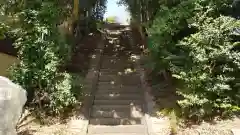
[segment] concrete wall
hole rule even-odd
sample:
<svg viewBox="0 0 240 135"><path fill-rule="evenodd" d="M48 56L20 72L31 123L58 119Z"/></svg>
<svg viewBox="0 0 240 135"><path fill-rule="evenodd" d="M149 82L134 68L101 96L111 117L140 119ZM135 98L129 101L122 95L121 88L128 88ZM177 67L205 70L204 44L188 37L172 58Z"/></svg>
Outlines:
<svg viewBox="0 0 240 135"><path fill-rule="evenodd" d="M8 76L8 72L7 72L9 67L16 62L18 62L17 58L13 56L8 55L3 53L0 53L0 76L6 76L4 77Z"/></svg>

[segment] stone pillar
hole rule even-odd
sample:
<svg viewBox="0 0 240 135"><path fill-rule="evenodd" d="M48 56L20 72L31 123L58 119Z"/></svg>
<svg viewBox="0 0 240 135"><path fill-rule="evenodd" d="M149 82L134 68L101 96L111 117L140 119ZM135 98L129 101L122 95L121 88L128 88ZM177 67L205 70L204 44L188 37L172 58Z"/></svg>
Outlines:
<svg viewBox="0 0 240 135"><path fill-rule="evenodd" d="M17 123L21 115L22 111L22 109L27 100L26 91L18 85L14 84L12 81L7 78L3 77L0 76L0 135L17 135L16 128Z"/></svg>

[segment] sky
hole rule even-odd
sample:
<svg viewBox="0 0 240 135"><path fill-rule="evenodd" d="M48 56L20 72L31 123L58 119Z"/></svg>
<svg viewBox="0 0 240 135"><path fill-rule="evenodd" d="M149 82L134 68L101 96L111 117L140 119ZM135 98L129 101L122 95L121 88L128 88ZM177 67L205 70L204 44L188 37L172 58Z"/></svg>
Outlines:
<svg viewBox="0 0 240 135"><path fill-rule="evenodd" d="M130 19L130 16L125 7L123 6L116 5L118 4L116 3L120 0L108 0L107 6L107 10L105 16L104 16L105 18L111 16L116 16L119 20L121 23L126 23L126 21L129 17Z"/></svg>

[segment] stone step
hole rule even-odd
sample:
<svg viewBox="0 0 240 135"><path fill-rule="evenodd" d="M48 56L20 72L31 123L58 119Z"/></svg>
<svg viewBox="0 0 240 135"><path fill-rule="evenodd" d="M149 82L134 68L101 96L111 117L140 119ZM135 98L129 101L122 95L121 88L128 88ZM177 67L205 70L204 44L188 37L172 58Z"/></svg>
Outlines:
<svg viewBox="0 0 240 135"><path fill-rule="evenodd" d="M128 91L133 90L141 90L142 89L142 85L107 85L110 84L109 82L108 84L102 85L98 85L98 89L101 90L111 90L115 89L122 90L130 90Z"/></svg>
<svg viewBox="0 0 240 135"><path fill-rule="evenodd" d="M94 105L142 105L143 104L141 100L94 100Z"/></svg>
<svg viewBox="0 0 240 135"><path fill-rule="evenodd" d="M140 77L136 76L124 76L118 75L120 76L116 75L111 75L106 76L99 76L99 82L111 82L109 83L114 82L118 83L117 84L121 83L126 84L130 84L134 85L133 84L137 85L141 84L141 80Z"/></svg>
<svg viewBox="0 0 240 135"><path fill-rule="evenodd" d="M123 68L113 68L105 67L107 68L102 68L100 69L100 73L104 74L105 72L105 74L118 73L126 74L129 75L127 74L136 75L140 74L133 69Z"/></svg>
<svg viewBox="0 0 240 135"><path fill-rule="evenodd" d="M143 96L141 94L137 93L135 93L137 94L133 93L129 94L131 93L125 94L98 94L98 92L95 96L95 100L143 100Z"/></svg>
<svg viewBox="0 0 240 135"><path fill-rule="evenodd" d="M134 71L130 73L127 71L121 70L117 70L119 71L112 71L104 72L100 71L99 73L99 77L108 78L117 78L115 77L120 78L118 77L123 78L125 79L126 78L136 79L140 78L140 74L139 73Z"/></svg>
<svg viewBox="0 0 240 135"><path fill-rule="evenodd" d="M127 61L112 60L104 60L103 62L102 60L101 67L104 68L109 68L109 66L112 67L125 67L128 68L126 67L132 68L136 67L135 66L133 62Z"/></svg>
<svg viewBox="0 0 240 135"><path fill-rule="evenodd" d="M103 55L101 56L103 61L112 60L124 60L127 58L123 56L120 57L119 55L117 56L105 55Z"/></svg>
<svg viewBox="0 0 240 135"><path fill-rule="evenodd" d="M98 91L101 92L106 92L104 91L110 92L108 91L117 92L127 92L131 93L135 92L139 92L139 93L143 91L142 87L140 86L130 86L132 85L125 86L121 86L107 85L109 86L105 85L102 85L98 86L98 88L97 93Z"/></svg>
<svg viewBox="0 0 240 135"><path fill-rule="evenodd" d="M124 71L122 70L117 70L111 69L111 71L106 71L108 70L104 71L101 71L100 69L99 74L99 76L105 76L112 75L116 75L123 74Z"/></svg>
<svg viewBox="0 0 240 135"><path fill-rule="evenodd" d="M103 90L99 90L95 93L98 94L110 94L108 95L112 94L116 94L114 95L119 94L143 94L141 92L143 91L140 89L129 89L131 90L125 89L101 89Z"/></svg>
<svg viewBox="0 0 240 135"><path fill-rule="evenodd" d="M101 63L103 64L101 65L108 64L116 63L119 64L125 64L123 65L128 64L134 63L133 62L130 57L121 57L120 59L118 55L118 58L112 57L103 57L105 56L101 57L102 59Z"/></svg>
<svg viewBox="0 0 240 135"><path fill-rule="evenodd" d="M132 86L141 86L141 81L139 80L131 80L127 79L125 80L123 79L119 80L115 80L111 79L113 80L104 81L100 81L99 80L98 85L111 85L109 86L114 85L112 86L117 85Z"/></svg>
<svg viewBox="0 0 240 135"><path fill-rule="evenodd" d="M129 65L123 64L125 65L116 63L114 64L104 64L99 67L102 68L109 68L113 69L111 68L115 69L117 69L115 68L125 71L123 70L128 69L132 68L130 69L134 68L134 65Z"/></svg>
<svg viewBox="0 0 240 135"><path fill-rule="evenodd" d="M121 56L117 55L119 56L113 55L104 55L103 53L102 58L105 59L126 59L128 57L124 56Z"/></svg>
<svg viewBox="0 0 240 135"><path fill-rule="evenodd" d="M111 69L113 68L102 68L101 67L100 72L107 73L117 73L123 71L125 71L117 68Z"/></svg>
<svg viewBox="0 0 240 135"><path fill-rule="evenodd" d="M114 78L119 79L125 79L132 80L134 79L139 80L140 78L140 74L139 74L136 72L128 73L124 73L124 71L121 71L117 72L99 72L99 80L100 78L102 79L106 78L107 79L111 78L112 80L113 78L116 79Z"/></svg>
<svg viewBox="0 0 240 135"><path fill-rule="evenodd" d="M98 86L107 86L111 87L116 86L137 86L137 87L141 86L141 82L136 83L136 81L134 84L134 80L132 83L131 81L127 82L126 81L124 82L108 81L106 82L98 82Z"/></svg>
<svg viewBox="0 0 240 135"><path fill-rule="evenodd" d="M121 69L117 68L119 69L112 68L110 69L100 69L99 72L100 75L119 75L128 77L131 76L140 76L139 71L138 73L137 69L133 69L125 68Z"/></svg>
<svg viewBox="0 0 240 135"><path fill-rule="evenodd" d="M106 111L111 112L109 111L118 112L132 112L130 113L135 112L133 113L138 112L143 112L143 105L93 105L92 110L97 111Z"/></svg>
<svg viewBox="0 0 240 135"><path fill-rule="evenodd" d="M131 111L130 109L118 110L119 111L108 109L110 110L99 110L93 109L91 115L91 117L96 118L141 118L143 117L143 113L141 111L133 110Z"/></svg>
<svg viewBox="0 0 240 135"><path fill-rule="evenodd" d="M108 68L107 68L102 68L101 67L100 72L117 72L121 70L117 68L116 69Z"/></svg>
<svg viewBox="0 0 240 135"><path fill-rule="evenodd" d="M121 133L104 133L104 134L105 135L147 135L143 133L129 133L125 134L127 133L123 133L119 132ZM88 134L89 135L103 135L103 134Z"/></svg>
<svg viewBox="0 0 240 135"><path fill-rule="evenodd" d="M122 58L109 57L105 57L105 59L103 56L101 63L102 61L102 65L105 64L117 63L120 64L130 64L133 62L128 58L124 58L120 59Z"/></svg>
<svg viewBox="0 0 240 135"><path fill-rule="evenodd" d="M118 67L123 67L132 66L129 62L128 64L126 60L126 62L124 61L120 61L106 60L108 61L104 61L101 63L101 67L104 68L110 68L107 66L115 67L113 66Z"/></svg>
<svg viewBox="0 0 240 135"><path fill-rule="evenodd" d="M141 118L91 118L89 122L92 125L133 125L142 124L142 122Z"/></svg>
<svg viewBox="0 0 240 135"><path fill-rule="evenodd" d="M136 80L140 80L140 76L139 75L134 73L130 74L124 74L120 73L112 74L103 75L100 73L99 77L100 81L102 79L121 79Z"/></svg>
<svg viewBox="0 0 240 135"><path fill-rule="evenodd" d="M108 75L106 76L99 76L99 81L102 82L110 82L114 81L128 83L133 83L133 84L137 83L141 83L140 77L138 76L130 76L116 75Z"/></svg>
<svg viewBox="0 0 240 135"><path fill-rule="evenodd" d="M129 125L125 126L127 125L115 126L103 126L89 125L88 130L88 134L93 135L93 134L96 135L146 135L144 134L145 132L145 127L142 125Z"/></svg>

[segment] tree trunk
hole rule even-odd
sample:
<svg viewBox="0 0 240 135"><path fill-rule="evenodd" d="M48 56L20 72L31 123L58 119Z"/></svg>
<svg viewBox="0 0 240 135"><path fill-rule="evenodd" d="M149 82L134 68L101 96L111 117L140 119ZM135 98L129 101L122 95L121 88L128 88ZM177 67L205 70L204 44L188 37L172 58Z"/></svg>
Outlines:
<svg viewBox="0 0 240 135"><path fill-rule="evenodd" d="M78 20L79 12L79 0L74 0L73 13L73 19L74 21Z"/></svg>

